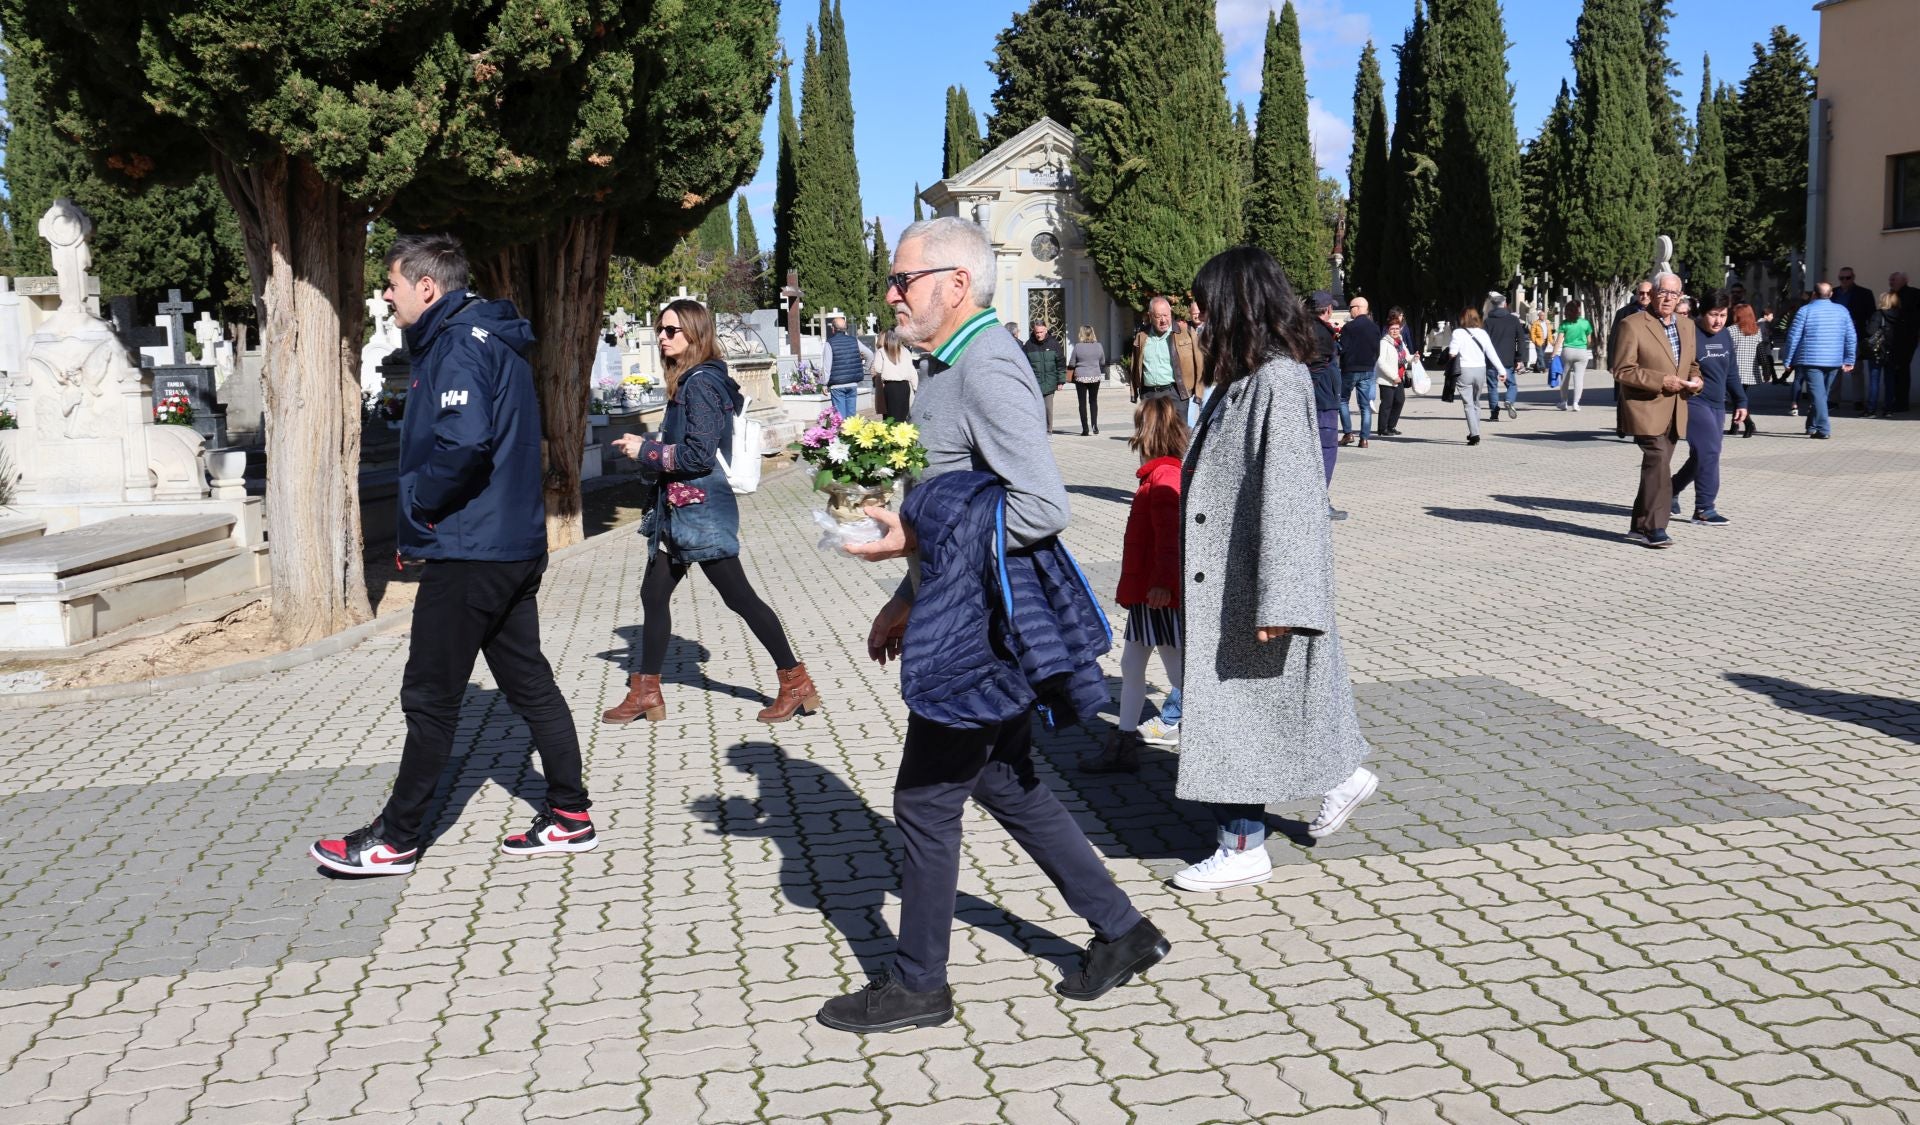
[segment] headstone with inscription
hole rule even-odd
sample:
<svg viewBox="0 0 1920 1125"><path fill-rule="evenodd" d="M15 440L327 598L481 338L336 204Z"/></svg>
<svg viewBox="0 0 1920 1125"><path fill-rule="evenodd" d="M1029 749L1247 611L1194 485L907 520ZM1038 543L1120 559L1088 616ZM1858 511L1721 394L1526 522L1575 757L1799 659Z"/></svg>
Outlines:
<svg viewBox="0 0 1920 1125"><path fill-rule="evenodd" d="M153 364L153 400L156 406L165 397L184 393L193 409L192 427L204 437L209 448L226 447L225 410L219 403L213 364L190 362L185 349L186 327L184 317L194 311L193 303L181 299L179 289L171 289L168 300L158 305L158 311L167 328L170 342L168 362Z"/></svg>

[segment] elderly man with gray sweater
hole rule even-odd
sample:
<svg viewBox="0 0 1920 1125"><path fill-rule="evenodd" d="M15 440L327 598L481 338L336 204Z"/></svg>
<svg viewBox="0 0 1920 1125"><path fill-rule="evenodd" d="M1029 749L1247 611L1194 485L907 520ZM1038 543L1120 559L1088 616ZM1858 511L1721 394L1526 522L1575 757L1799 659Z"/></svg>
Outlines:
<svg viewBox="0 0 1920 1125"><path fill-rule="evenodd" d="M895 787L894 815L904 843L898 947L893 972L858 992L828 1001L818 1015L823 1025L861 1034L945 1023L954 1013L947 972L966 801L976 799L1032 857L1095 934L1080 969L1055 986L1065 998L1091 1001L1164 958L1169 943L1116 885L1086 836L1033 769L1031 715L976 729L959 729L911 712ZM995 263L991 245L980 226L952 216L914 223L900 236L886 290L902 343L932 351L912 412L930 461L921 479L967 470L991 473L1005 486L1006 534L1018 547L1034 546L1062 532L1068 521L1068 496L1049 446L1040 392L1019 342L999 331L992 305ZM878 614L868 637L869 654L880 663L899 656L915 600L912 575ZM913 530L891 511L868 509L887 531L883 539L848 551L871 561L913 556Z"/></svg>

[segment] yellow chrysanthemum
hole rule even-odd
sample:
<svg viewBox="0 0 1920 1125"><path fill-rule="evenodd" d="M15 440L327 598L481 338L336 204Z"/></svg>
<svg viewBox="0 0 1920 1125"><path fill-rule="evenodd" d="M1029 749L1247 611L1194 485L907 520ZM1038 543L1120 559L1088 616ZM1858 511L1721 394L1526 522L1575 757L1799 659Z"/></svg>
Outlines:
<svg viewBox="0 0 1920 1125"><path fill-rule="evenodd" d="M889 463L895 470L903 470L908 467L909 459L908 453L904 450L897 450L889 455Z"/></svg>
<svg viewBox="0 0 1920 1125"><path fill-rule="evenodd" d="M917 441L918 435L917 428L910 422L901 422L892 425L890 435L893 442L903 448Z"/></svg>
<svg viewBox="0 0 1920 1125"><path fill-rule="evenodd" d="M866 419L858 415L853 415L843 419L841 426L841 432L850 437L857 437L868 423Z"/></svg>
<svg viewBox="0 0 1920 1125"><path fill-rule="evenodd" d="M880 427L864 426L854 435L854 440L860 449L872 449L879 445L882 435L877 431Z"/></svg>

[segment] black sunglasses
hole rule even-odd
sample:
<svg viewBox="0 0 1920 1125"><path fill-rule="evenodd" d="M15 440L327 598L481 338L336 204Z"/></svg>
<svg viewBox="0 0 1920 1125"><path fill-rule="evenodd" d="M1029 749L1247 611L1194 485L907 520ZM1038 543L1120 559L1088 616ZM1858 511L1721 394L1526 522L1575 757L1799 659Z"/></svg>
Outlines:
<svg viewBox="0 0 1920 1125"><path fill-rule="evenodd" d="M921 276L954 271L961 267L938 267L920 270L892 273L886 276L887 288L897 290L904 296L912 282Z"/></svg>
<svg viewBox="0 0 1920 1125"><path fill-rule="evenodd" d="M667 339L672 339L686 331L681 326L675 325L661 326L659 332L662 338Z"/></svg>

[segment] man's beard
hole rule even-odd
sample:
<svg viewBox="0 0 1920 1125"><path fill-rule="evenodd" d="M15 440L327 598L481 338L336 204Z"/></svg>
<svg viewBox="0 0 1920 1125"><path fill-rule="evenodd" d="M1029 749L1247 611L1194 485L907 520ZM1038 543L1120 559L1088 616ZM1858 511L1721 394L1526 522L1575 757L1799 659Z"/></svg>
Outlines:
<svg viewBox="0 0 1920 1125"><path fill-rule="evenodd" d="M932 306L925 307L917 312L909 309L903 304L897 304L892 307L896 317L895 334L902 344L917 347L927 342L939 329L942 319L939 308Z"/></svg>

